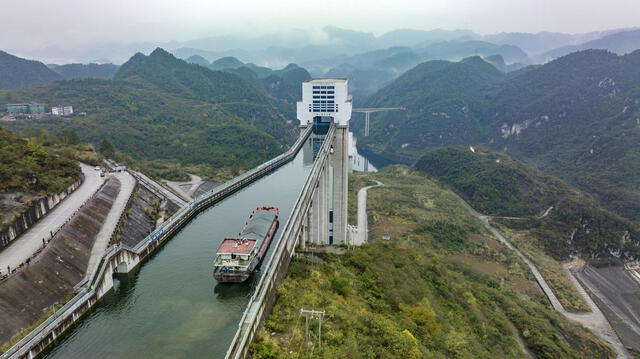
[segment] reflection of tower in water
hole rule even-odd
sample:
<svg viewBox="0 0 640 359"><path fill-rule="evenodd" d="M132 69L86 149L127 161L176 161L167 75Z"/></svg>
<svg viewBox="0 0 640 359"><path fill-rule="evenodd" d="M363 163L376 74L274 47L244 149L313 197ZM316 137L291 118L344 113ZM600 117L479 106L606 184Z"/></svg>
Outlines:
<svg viewBox="0 0 640 359"><path fill-rule="evenodd" d="M303 147L303 164L306 166L311 166L313 163L316 157L319 152L325 137L324 135L319 135L312 132L308 140Z"/></svg>

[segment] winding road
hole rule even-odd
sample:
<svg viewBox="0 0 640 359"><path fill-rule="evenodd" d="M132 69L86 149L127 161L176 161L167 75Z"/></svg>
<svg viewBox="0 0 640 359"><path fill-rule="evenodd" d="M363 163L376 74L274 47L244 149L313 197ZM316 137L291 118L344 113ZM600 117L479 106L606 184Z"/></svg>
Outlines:
<svg viewBox="0 0 640 359"><path fill-rule="evenodd" d="M6 248L0 252L0 270L5 271L8 265L12 269L17 267L28 259L38 250L43 247L43 238L47 240L51 239L51 233L57 232L74 214L100 187L104 183L104 178L100 177L100 171L96 171L93 166L81 163L80 164L84 177L84 181L77 189L63 200L52 210L43 217L33 226L23 233L17 238Z"/></svg>
<svg viewBox="0 0 640 359"><path fill-rule="evenodd" d="M367 242L368 238L368 221L366 208L367 196L367 191L372 188L378 187L383 185L380 181L374 180L377 184L361 188L358 192L357 199L358 199L357 222L357 229L355 238L353 245L359 246Z"/></svg>
<svg viewBox="0 0 640 359"><path fill-rule="evenodd" d="M516 253L529 268L543 291L548 298L553 308L567 318L579 323L585 327L591 330L599 337L610 345L615 351L618 358L630 358L629 354L602 312L597 306L574 276L569 269L571 265L565 265L565 271L574 285L577 291L591 309L591 313L578 313L568 312L562 305L554 293L533 262L525 256L507 239L498 231L490 225L488 216L480 214L458 195L454 193L458 199L463 205L472 215L481 220L485 228L487 229L505 245Z"/></svg>

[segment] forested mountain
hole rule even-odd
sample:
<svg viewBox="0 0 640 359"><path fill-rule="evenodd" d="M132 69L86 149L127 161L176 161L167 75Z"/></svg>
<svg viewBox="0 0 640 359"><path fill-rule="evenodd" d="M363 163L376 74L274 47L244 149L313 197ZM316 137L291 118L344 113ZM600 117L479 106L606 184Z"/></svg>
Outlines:
<svg viewBox="0 0 640 359"><path fill-rule="evenodd" d="M76 78L87 78L108 79L112 79L115 75L119 68L119 66L111 64L101 64L92 63L88 64L82 64L48 65L48 67L60 75L63 79L68 80Z"/></svg>
<svg viewBox="0 0 640 359"><path fill-rule="evenodd" d="M19 89L35 87L61 79L62 77L42 63L38 61L28 60L14 56L0 50L0 89Z"/></svg>
<svg viewBox="0 0 640 359"><path fill-rule="evenodd" d="M137 54L122 66L113 80L84 79L60 82L38 89L0 93L0 104L29 99L50 103L72 104L77 112L86 112L87 116L63 121L52 119L4 124L17 130L44 128L50 130L71 129L78 133L82 140L96 144L107 140L120 150L140 160L150 161L154 160L177 161L182 165L207 165L214 175L224 170L249 168L282 151L285 144L295 140L289 131L292 127L277 108L276 102L258 89L232 74L209 69L177 59L162 49L157 49L148 56Z"/></svg>
<svg viewBox="0 0 640 359"><path fill-rule="evenodd" d="M500 72L479 58L472 58L456 63L437 61L422 64L411 70L373 96L368 105L375 107L404 106L408 110L378 114L372 120L370 138L360 138L359 144L379 155L412 163L425 149L458 144L484 144L507 153L566 181L593 195L608 208L619 214L636 221L640 219L640 161L636 144L640 139L640 51L623 56L596 49L572 54L541 66L525 68L507 75ZM355 128L362 125L355 121Z"/></svg>
<svg viewBox="0 0 640 359"><path fill-rule="evenodd" d="M487 151L483 148L446 147L429 151L419 158L415 165L416 169L429 175L448 185L478 210L487 215L507 217L505 224L520 229L525 228L533 231L541 242L548 254L560 260L567 260L571 254L579 254L586 258L617 256L632 258L640 258L640 233L637 227L630 222L600 207L594 199L573 189L558 179L544 175L513 160L504 154Z"/></svg>

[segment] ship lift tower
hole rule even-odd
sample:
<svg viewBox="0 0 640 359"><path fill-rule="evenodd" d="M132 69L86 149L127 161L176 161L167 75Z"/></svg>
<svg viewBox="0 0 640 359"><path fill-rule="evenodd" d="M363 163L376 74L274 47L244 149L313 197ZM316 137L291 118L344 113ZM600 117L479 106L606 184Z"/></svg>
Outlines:
<svg viewBox="0 0 640 359"><path fill-rule="evenodd" d="M407 110L403 107L390 107L388 108L356 108L351 111L353 112L364 113L365 115L365 126L364 135L365 137L369 136L369 128L370 114L372 113L388 111L401 110Z"/></svg>

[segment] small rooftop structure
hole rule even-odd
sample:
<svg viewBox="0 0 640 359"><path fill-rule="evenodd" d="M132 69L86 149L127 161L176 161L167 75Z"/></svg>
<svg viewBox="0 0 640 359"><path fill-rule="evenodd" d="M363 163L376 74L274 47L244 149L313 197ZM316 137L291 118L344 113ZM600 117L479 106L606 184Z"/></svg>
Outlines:
<svg viewBox="0 0 640 359"><path fill-rule="evenodd" d="M224 239L219 248L217 254L220 255L224 254L243 255L247 255L251 253L256 244L256 240L252 239L228 239Z"/></svg>

